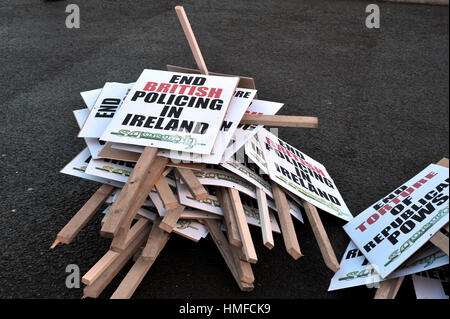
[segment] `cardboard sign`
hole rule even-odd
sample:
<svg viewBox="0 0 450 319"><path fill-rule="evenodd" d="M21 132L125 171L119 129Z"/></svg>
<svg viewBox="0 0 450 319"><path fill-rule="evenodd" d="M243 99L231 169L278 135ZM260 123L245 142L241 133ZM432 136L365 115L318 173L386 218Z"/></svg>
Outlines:
<svg viewBox="0 0 450 319"><path fill-rule="evenodd" d="M239 80L239 77L224 77L200 75L194 75L154 70L144 70L130 92L128 97L102 136L102 140L120 143L139 145L205 154L210 154Z"/></svg>
<svg viewBox="0 0 450 319"><path fill-rule="evenodd" d="M101 150L106 143L103 141L101 141L97 138L84 138L91 155L93 159L97 159L100 158L98 155ZM81 110L77 110L73 111L75 117L79 127L81 128L85 122L88 117L89 113L89 109L79 109Z"/></svg>
<svg viewBox="0 0 450 319"><path fill-rule="evenodd" d="M160 150L158 155L167 157L172 159L172 161L176 160L186 162L200 162L210 164L219 164L227 147L235 132L245 112L246 112L256 93L256 90L244 89L238 88L235 93L231 102L223 123L214 145L211 155L206 155L168 150Z"/></svg>
<svg viewBox="0 0 450 319"><path fill-rule="evenodd" d="M258 126L250 125L242 125L240 124L235 131L234 135L231 140L224 153L222 160L223 163L227 160L246 144L248 140L256 134L259 130L263 128L262 124ZM272 115L276 114L279 110L284 104L282 103L273 102L254 99L251 104L245 113L248 114L255 114Z"/></svg>
<svg viewBox="0 0 450 319"><path fill-rule="evenodd" d="M255 163L261 171L265 174L269 174L268 171L267 164L264 158L264 154L261 146L258 139L257 140L257 136L253 136L244 146L245 155L247 155L247 156L251 162Z"/></svg>
<svg viewBox="0 0 450 319"><path fill-rule="evenodd" d="M119 188L123 187L123 184L114 180L108 179L93 175L87 174L86 171L87 167L92 159L91 155L89 152L88 148L86 148L81 152L64 167L60 172L66 174L98 182L105 184L109 184Z"/></svg>
<svg viewBox="0 0 450 319"><path fill-rule="evenodd" d="M92 159L88 165L86 169L86 173L92 175L108 179L117 181L122 183L126 183L136 163L132 162L128 162L116 160L106 159Z"/></svg>
<svg viewBox="0 0 450 319"><path fill-rule="evenodd" d="M413 284L417 299L449 299L449 273L448 269L435 269L433 270L425 271L418 274L412 275Z"/></svg>
<svg viewBox="0 0 450 319"><path fill-rule="evenodd" d="M115 114L119 109L133 84L126 84L111 82L106 82L93 107L90 112L88 117L80 131L77 137L99 138L103 133L106 128L111 121Z"/></svg>
<svg viewBox="0 0 450 319"><path fill-rule="evenodd" d="M328 291L330 291L359 286L366 285L370 287L374 284L385 280L376 272L376 269L365 257L353 242L350 242L344 254L340 264L340 269L336 272L331 280ZM417 258L393 273L385 279L396 278L440 267L449 264L449 257L441 251L433 249L428 249Z"/></svg>
<svg viewBox="0 0 450 319"><path fill-rule="evenodd" d="M271 179L297 196L309 202L315 206L331 214L348 221L352 216L337 188L334 182L323 165L277 137L265 129L258 131L258 139L261 144L268 170Z"/></svg>
<svg viewBox="0 0 450 319"><path fill-rule="evenodd" d="M397 268L425 243L449 221L449 193L448 189L449 183L449 169L435 164L431 164L417 175L382 199L368 208L344 226L344 229L370 262L378 268L378 272L384 278Z"/></svg>
<svg viewBox="0 0 450 319"><path fill-rule="evenodd" d="M102 90L102 88L98 89L96 89L88 91L81 92L80 94L82 97L88 109L91 110L93 107L96 101Z"/></svg>

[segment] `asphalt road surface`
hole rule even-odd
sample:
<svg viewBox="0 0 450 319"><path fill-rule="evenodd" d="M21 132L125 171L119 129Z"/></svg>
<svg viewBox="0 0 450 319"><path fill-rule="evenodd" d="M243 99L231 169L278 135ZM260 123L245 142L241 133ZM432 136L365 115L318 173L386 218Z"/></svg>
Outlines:
<svg viewBox="0 0 450 319"><path fill-rule="evenodd" d="M447 156L449 147L448 32L448 7L379 3L381 14L381 29L367 29L365 23L367 2L357 0L215 1L59 1L3 0L0 4L0 95L1 134L0 269L0 298L81 298L83 289L68 289L65 285L67 264L78 264L83 275L107 250L111 241L99 236L101 215L97 215L72 243L48 250L58 232L100 185L58 173L84 146L84 141L76 137L78 128L71 110L84 107L79 92L102 87L105 81L134 82L144 68L164 69L166 64L195 67L195 63L173 8L177 4L184 5L210 71L254 77L260 98L286 103L280 114L319 116L319 129L279 129L281 137L325 165L337 184L349 208L355 215L433 162ZM310 226L307 222L295 225L304 257L295 261L286 253L281 236L275 234L275 248L270 251L262 246L259 229L252 229L259 261L253 268L256 279L254 292L241 293L210 237L195 243L176 235L171 239L135 293L134 298L343 298L364 299L373 298L374 290L363 287L327 292L332 273L325 267ZM344 222L322 211L321 216L339 260L350 240L342 229ZM81 24L79 29L66 29L66 5L74 2L80 6ZM109 298L129 268L129 263L100 297ZM409 278L399 291L399 298L415 298Z"/></svg>

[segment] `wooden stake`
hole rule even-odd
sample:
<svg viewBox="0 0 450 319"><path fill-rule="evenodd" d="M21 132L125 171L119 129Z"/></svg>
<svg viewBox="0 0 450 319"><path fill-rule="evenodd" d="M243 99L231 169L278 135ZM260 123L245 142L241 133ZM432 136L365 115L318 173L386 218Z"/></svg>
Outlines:
<svg viewBox="0 0 450 319"><path fill-rule="evenodd" d="M256 114L244 114L243 118L241 119L240 124L249 125L262 125L266 126L287 127L312 128L318 128L318 117L296 116L270 115Z"/></svg>
<svg viewBox="0 0 450 319"><path fill-rule="evenodd" d="M131 174L116 200L112 206L107 219L102 227L101 231L110 235L115 235L119 230L119 228L126 216L129 209L132 205L140 191L142 191L144 185L150 183L149 179L147 178L148 174L151 170L151 166L154 162L157 152L157 148L146 147L131 173Z"/></svg>
<svg viewBox="0 0 450 319"><path fill-rule="evenodd" d="M228 190L234 214L242 243L243 250L246 260L251 263L257 263L257 257L248 225L239 194L237 190L233 188L229 188Z"/></svg>
<svg viewBox="0 0 450 319"><path fill-rule="evenodd" d="M105 270L113 264L113 262L121 255L118 253L110 250L82 277L82 282L87 285L91 285Z"/></svg>
<svg viewBox="0 0 450 319"><path fill-rule="evenodd" d="M253 284L249 283L242 282L239 275L233 254L231 250L230 246L227 241L219 226L217 221L211 220L205 220L205 224L206 224L209 230L211 236L216 245L224 259L227 265L236 281L238 285L242 291L250 291L254 289Z"/></svg>
<svg viewBox="0 0 450 319"><path fill-rule="evenodd" d="M216 190L216 194L220 204L223 214L225 222L225 226L227 229L227 235L229 243L234 246L240 248L242 247L242 242L240 236L238 227L236 221L228 191L226 189L218 187Z"/></svg>
<svg viewBox="0 0 450 319"><path fill-rule="evenodd" d="M185 206L177 204L178 205L175 209L169 210L167 212L163 219L159 225L159 228L169 233L171 233L174 228L176 227L177 223L183 212L185 208Z"/></svg>
<svg viewBox="0 0 450 319"><path fill-rule="evenodd" d="M249 284L253 284L255 279L254 276L251 265L250 263L241 259L242 251L242 249L231 245L229 245L229 246L231 250L233 259L235 263L238 274L241 282L247 283Z"/></svg>
<svg viewBox="0 0 450 319"><path fill-rule="evenodd" d="M58 234L55 241L51 247L52 249L59 243L69 244L81 230L90 220L97 211L104 203L109 196L110 196L114 189L112 185L103 184L91 197L83 206L72 218Z"/></svg>
<svg viewBox="0 0 450 319"><path fill-rule="evenodd" d="M178 208L178 201L176 197L172 191L165 177L163 175L156 181L155 186L157 191L167 211Z"/></svg>
<svg viewBox="0 0 450 319"><path fill-rule="evenodd" d="M128 208L125 212L122 222L113 240L111 245L111 249L115 251L122 251L125 247L127 235L131 225L132 221L153 187L155 183L161 175L165 167L168 160L167 158L160 157L156 157L152 166L149 171L143 172L143 176L141 178L145 179L145 183L141 183L141 188L135 193L137 193L134 199L131 203L127 200L129 204ZM110 212L108 215L112 213L112 208ZM119 196L122 195L123 189Z"/></svg>
<svg viewBox="0 0 450 319"><path fill-rule="evenodd" d="M380 282L380 285L376 292L374 299L395 299L395 298L402 283L404 279L404 276L396 278Z"/></svg>
<svg viewBox="0 0 450 319"><path fill-rule="evenodd" d="M260 221L262 234L264 246L271 250L274 246L274 242L271 225L269 212L268 208L266 195L262 189L256 187L256 191Z"/></svg>
<svg viewBox="0 0 450 319"><path fill-rule="evenodd" d="M143 229L136 239L129 244L126 249L119 253L119 255L110 266L106 268L96 280L92 283L84 288L83 292L85 297L97 298L105 288L113 279L126 263L138 250L145 242L148 237L149 228Z"/></svg>
<svg viewBox="0 0 450 319"><path fill-rule="evenodd" d="M189 190L196 200L205 200L209 194L192 171L188 169L177 167L176 170L178 172L185 183Z"/></svg>
<svg viewBox="0 0 450 319"><path fill-rule="evenodd" d="M328 236L322 223L316 207L310 203L302 199L302 203L309 221L323 257L324 261L328 268L334 272L338 271L340 267L331 244L329 240Z"/></svg>
<svg viewBox="0 0 450 319"><path fill-rule="evenodd" d="M289 205L285 194L275 182L272 182L272 189L277 210L281 226L282 234L287 252L295 259L299 259L302 255L300 249L296 234L289 208Z"/></svg>
<svg viewBox="0 0 450 319"><path fill-rule="evenodd" d="M175 6L175 10L189 44L191 50L194 56L196 63L200 70L202 74L208 75L208 71L202 55L198 45L190 24L183 7L181 6Z"/></svg>
<svg viewBox="0 0 450 319"><path fill-rule="evenodd" d="M154 227L152 229L150 233L146 244L142 252L142 258L146 260L155 260L159 253L161 248L161 244L162 244L164 240L168 239L170 234L161 229L160 225L161 221L161 217L157 217L154 223Z"/></svg>

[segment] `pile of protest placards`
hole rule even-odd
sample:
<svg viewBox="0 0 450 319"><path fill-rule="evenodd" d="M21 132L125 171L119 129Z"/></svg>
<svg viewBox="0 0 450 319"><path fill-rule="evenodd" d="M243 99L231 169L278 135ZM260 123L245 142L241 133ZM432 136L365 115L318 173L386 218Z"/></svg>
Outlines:
<svg viewBox="0 0 450 319"><path fill-rule="evenodd" d="M130 298L173 233L197 242L210 234L241 291L253 290L255 280L251 265L259 261L249 227L260 227L264 246L271 250L274 246L273 233L281 233L286 251L296 260L302 256L293 220L303 221L302 211L306 214L326 265L335 273L329 291L363 284L382 282L376 296L383 298L394 297L404 275L416 273L415 286L428 285L425 271L448 264L448 236L442 232L445 224L448 233L448 164L432 165L416 177L354 218L347 207L333 180L323 165L264 128L281 126L311 128L317 127L319 121L314 117L275 115L284 104L259 99L253 78L208 72L189 23L182 7L175 7L176 11L198 66L198 70L167 65L167 71L145 69L133 83L108 82L101 88L80 93L87 107L73 112L80 129L78 137L83 138L88 146L62 169L63 173L99 182L103 184L58 234L52 248L59 243L69 244L98 210L104 207L100 235L112 239L110 249L83 277L85 297L97 297L129 261L135 262L113 294L111 298ZM316 209L324 211L348 222L344 229L352 239L340 266Z"/></svg>
<svg viewBox="0 0 450 319"><path fill-rule="evenodd" d="M241 290L248 291L253 289L254 277L251 265L259 261L248 225L261 227L263 244L271 250L274 245L273 232L282 234L287 252L296 260L302 256L293 220L303 221L301 207L303 206L326 264L332 271L338 271L339 265L317 211L317 207L346 221L353 218L324 166L268 131L263 126L318 127L317 117L275 115L284 104L258 99L253 78L212 73L208 72L182 6L175 8L197 63L199 71L167 65L167 71L145 69L134 83L105 83L103 88L80 93L87 108L75 110L74 114L80 128L78 137L84 138L87 146L60 172L99 182L103 184L59 233L52 248L59 243L70 243L96 212L105 206L100 235L112 239L110 249L82 278L85 297L97 297L129 260L134 259L133 265L111 298L130 298L173 233L197 241L210 234Z"/></svg>

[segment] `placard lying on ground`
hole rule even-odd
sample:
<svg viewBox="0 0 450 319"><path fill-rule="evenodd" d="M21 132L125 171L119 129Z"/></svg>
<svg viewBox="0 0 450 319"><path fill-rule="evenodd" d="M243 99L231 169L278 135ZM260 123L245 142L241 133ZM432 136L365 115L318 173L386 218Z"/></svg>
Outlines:
<svg viewBox="0 0 450 319"><path fill-rule="evenodd" d="M273 181L317 207L338 217L348 221L352 216L340 194L334 182L328 173L324 166L300 151L277 137L265 129L258 130L258 139L261 144L270 177Z"/></svg>
<svg viewBox="0 0 450 319"><path fill-rule="evenodd" d="M102 90L102 88L98 89L96 89L88 91L81 92L80 94L82 97L88 109L91 110L93 107L96 101Z"/></svg>
<svg viewBox="0 0 450 319"><path fill-rule="evenodd" d="M377 270L383 278L387 276L398 267L425 243L442 227L449 221L449 194L448 190L449 182L449 169L435 164L431 164L417 175L388 195L368 208L343 227L347 233L370 262L378 268Z"/></svg>
<svg viewBox="0 0 450 319"><path fill-rule="evenodd" d="M414 287L417 299L449 299L449 273L448 269L436 269L423 272L412 276L413 282Z"/></svg>
<svg viewBox="0 0 450 319"><path fill-rule="evenodd" d="M134 83L127 84L112 82L106 82L93 107L90 111L89 115L82 127L77 137L94 138L99 138L103 133L106 128L111 121L115 114L119 109L128 93Z"/></svg>
<svg viewBox="0 0 450 319"><path fill-rule="evenodd" d="M114 142L193 152L193 153L210 154L221 126L239 79L238 77L224 77L200 75L194 75L154 70L144 70L130 92L127 98L101 137L102 140Z"/></svg>
<svg viewBox="0 0 450 319"><path fill-rule="evenodd" d="M210 164L218 164L221 160L225 151L225 150L233 136L244 114L247 110L256 93L256 90L244 89L238 88L235 92L224 120L220 131L215 142L211 155L205 155L186 152L182 152L171 150L167 150L161 149L158 154L158 155L170 158L174 161L181 161L185 162L188 161L205 163Z"/></svg>
<svg viewBox="0 0 450 319"><path fill-rule="evenodd" d="M98 155L101 150L106 143L103 141L101 141L97 138L84 138L91 155L93 159L98 159L99 157ZM85 122L88 117L89 113L89 109L79 109L81 110L77 110L73 111L75 117L79 127L81 128Z"/></svg>
<svg viewBox="0 0 450 319"><path fill-rule="evenodd" d="M246 144L248 140L258 132L258 131L264 127L261 125L257 126L251 125L244 125L240 124L235 131L234 135L231 140L225 151L223 156L222 161L223 162L227 160ZM248 114L254 114L273 115L277 113L284 104L283 103L273 102L262 100L256 100L255 98L245 113Z"/></svg>
<svg viewBox="0 0 450 319"><path fill-rule="evenodd" d="M123 187L123 184L117 181L92 175L85 173L88 165L92 159L91 155L89 152L88 148L86 148L81 152L64 167L60 172L66 174L86 179L98 182L105 184L109 184L119 188Z"/></svg>
<svg viewBox="0 0 450 319"><path fill-rule="evenodd" d="M359 286L363 285L372 286L376 283L380 282L384 280L376 271L374 266L370 264L365 257L352 241L350 242L342 258L340 265L340 269L336 272L331 280L328 291L330 291ZM440 267L449 264L449 257L443 252L436 249L428 249L414 260L400 268L385 279L389 279L396 278Z"/></svg>

